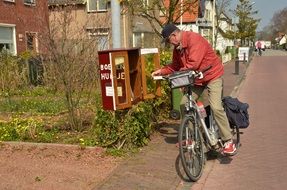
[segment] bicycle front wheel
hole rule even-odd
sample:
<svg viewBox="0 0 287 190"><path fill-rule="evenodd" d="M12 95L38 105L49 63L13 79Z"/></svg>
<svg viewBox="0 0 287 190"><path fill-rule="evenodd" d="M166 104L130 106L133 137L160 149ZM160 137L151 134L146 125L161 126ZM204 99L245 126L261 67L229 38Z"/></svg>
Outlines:
<svg viewBox="0 0 287 190"><path fill-rule="evenodd" d="M186 115L183 119L179 129L179 133L178 137L179 143L179 149L182 165L186 174L191 181L196 181L201 177L203 169L204 163L204 157L203 140L198 127L193 127L195 126L194 122L198 122L197 121Z"/></svg>

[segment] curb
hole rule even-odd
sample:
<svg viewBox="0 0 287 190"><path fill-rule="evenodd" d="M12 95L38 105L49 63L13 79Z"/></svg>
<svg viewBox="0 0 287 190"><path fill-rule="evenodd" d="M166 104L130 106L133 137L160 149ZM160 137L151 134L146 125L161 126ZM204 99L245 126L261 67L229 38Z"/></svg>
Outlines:
<svg viewBox="0 0 287 190"><path fill-rule="evenodd" d="M65 144L47 143L41 143L27 142L9 141L0 141L0 147L1 145L18 146L35 147L43 148L50 147L66 148L70 148L82 150L89 149L93 150L94 149L100 149L98 148L105 150L104 148L99 147L95 147L83 146L83 147L79 145Z"/></svg>

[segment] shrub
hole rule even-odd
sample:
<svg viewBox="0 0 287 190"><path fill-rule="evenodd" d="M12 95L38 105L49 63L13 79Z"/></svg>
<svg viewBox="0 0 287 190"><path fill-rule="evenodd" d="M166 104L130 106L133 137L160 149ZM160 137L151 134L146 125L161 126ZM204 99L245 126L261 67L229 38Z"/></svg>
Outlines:
<svg viewBox="0 0 287 190"><path fill-rule="evenodd" d="M147 102L141 102L136 105L134 105L131 109L127 110L115 111L115 112L98 109L93 126L92 131L95 135L95 144L97 144L106 147L114 147L119 148L123 147L128 148L140 147L147 144L152 129L151 125L153 116L153 107L151 103Z"/></svg>
<svg viewBox="0 0 287 190"><path fill-rule="evenodd" d="M140 147L146 145L148 142L152 129L151 122L151 118L153 118L153 108L151 104L146 102L142 102L130 109L128 112L125 116L124 125L124 142L125 140L129 147L130 146Z"/></svg>
<svg viewBox="0 0 287 190"><path fill-rule="evenodd" d="M98 109L96 113L96 116L94 122L93 127L91 132L95 134L95 143L96 145L109 146L113 145L118 139L120 135L119 123L120 123L119 119L117 118L116 117L117 113L110 111L106 111L102 109Z"/></svg>

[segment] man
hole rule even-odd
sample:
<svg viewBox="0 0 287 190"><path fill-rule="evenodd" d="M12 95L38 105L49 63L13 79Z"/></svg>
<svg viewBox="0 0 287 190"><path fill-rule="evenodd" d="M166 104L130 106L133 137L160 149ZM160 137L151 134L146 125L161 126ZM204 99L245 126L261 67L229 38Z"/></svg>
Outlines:
<svg viewBox="0 0 287 190"><path fill-rule="evenodd" d="M262 53L262 43L259 41L257 41L255 45L259 55L263 54Z"/></svg>
<svg viewBox="0 0 287 190"><path fill-rule="evenodd" d="M174 46L172 63L160 69L153 72L151 76L162 75L166 75L176 71L189 69L199 71L203 71L210 67L204 74L204 78L195 80L195 87L193 90L193 95L196 100L202 93L205 88L209 89L208 90L208 98L210 106L214 113L215 120L217 123L222 134L222 140L226 143L223 152L226 154L233 154L236 150L235 144L232 141L232 136L231 131L228 120L221 101L222 96L223 82L222 76L224 71L223 65L222 63L208 42L208 41L198 34L190 31L182 31L178 29L174 24L168 24L164 26L162 32L162 36L165 42L172 44ZM181 104L185 103L186 99L183 98Z"/></svg>

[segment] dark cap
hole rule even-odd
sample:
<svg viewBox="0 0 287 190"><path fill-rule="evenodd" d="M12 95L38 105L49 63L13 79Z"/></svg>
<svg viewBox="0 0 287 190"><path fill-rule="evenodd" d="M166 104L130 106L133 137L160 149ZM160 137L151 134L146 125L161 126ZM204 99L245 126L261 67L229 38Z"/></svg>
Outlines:
<svg viewBox="0 0 287 190"><path fill-rule="evenodd" d="M179 30L178 29L174 24L168 24L164 26L162 30L161 34L163 38L163 41L164 43L175 30Z"/></svg>

